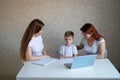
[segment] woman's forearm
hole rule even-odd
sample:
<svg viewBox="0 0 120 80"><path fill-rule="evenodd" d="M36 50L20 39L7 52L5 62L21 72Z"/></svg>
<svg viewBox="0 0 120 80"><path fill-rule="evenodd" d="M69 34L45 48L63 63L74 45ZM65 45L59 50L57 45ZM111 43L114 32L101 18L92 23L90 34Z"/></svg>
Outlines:
<svg viewBox="0 0 120 80"><path fill-rule="evenodd" d="M28 58L28 61L32 61L41 59L48 58L50 56L42 55L40 56L32 56Z"/></svg>
<svg viewBox="0 0 120 80"><path fill-rule="evenodd" d="M97 59L103 59L104 57L105 56L101 54L97 54Z"/></svg>

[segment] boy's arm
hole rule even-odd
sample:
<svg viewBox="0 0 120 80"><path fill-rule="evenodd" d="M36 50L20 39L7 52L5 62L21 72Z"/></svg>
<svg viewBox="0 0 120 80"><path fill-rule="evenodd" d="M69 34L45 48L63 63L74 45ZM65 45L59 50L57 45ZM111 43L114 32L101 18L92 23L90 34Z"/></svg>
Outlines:
<svg viewBox="0 0 120 80"><path fill-rule="evenodd" d="M72 50L73 52L73 57L76 57L78 53L77 48L75 45L72 49L74 50Z"/></svg>
<svg viewBox="0 0 120 80"><path fill-rule="evenodd" d="M62 54L61 53L60 58L73 58L75 56L67 56Z"/></svg>

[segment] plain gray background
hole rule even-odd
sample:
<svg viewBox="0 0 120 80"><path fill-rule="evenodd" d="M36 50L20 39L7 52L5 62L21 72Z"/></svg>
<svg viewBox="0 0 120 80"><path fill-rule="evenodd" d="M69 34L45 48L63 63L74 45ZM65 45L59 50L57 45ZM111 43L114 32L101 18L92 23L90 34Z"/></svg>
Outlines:
<svg viewBox="0 0 120 80"><path fill-rule="evenodd" d="M22 65L19 54L20 43L24 32L31 21L36 18L41 19L45 24L45 30L43 36L44 43L47 51L49 55L54 56L55 52L60 45L65 43L64 42L64 32L68 30L72 30L75 33L74 44L77 45L79 44L82 37L80 30L81 26L88 22L94 24L100 34L101 33L106 39L107 43L106 43L108 51L108 57L110 60L119 71L120 69L120 62L118 61L120 57L120 43L119 45L120 37L120 31L119 33L120 27L120 0L0 0L0 78L4 80L7 79L11 79L11 80L15 79L16 76L20 69L21 69ZM80 52L79 50L79 55L83 55L84 54L82 50Z"/></svg>

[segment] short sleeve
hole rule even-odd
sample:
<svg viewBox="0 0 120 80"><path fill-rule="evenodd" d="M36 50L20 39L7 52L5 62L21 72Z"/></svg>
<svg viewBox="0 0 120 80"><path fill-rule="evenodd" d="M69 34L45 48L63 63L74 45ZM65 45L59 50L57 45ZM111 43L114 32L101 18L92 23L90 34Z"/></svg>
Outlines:
<svg viewBox="0 0 120 80"><path fill-rule="evenodd" d="M73 46L73 54L78 54L78 52L76 46Z"/></svg>
<svg viewBox="0 0 120 80"><path fill-rule="evenodd" d="M98 45L101 43L105 42L104 38L100 38L99 42L98 40Z"/></svg>
<svg viewBox="0 0 120 80"><path fill-rule="evenodd" d="M32 40L31 40L28 45L30 47L32 47Z"/></svg>
<svg viewBox="0 0 120 80"><path fill-rule="evenodd" d="M60 52L59 50L60 54L63 54L64 53L63 46L60 46Z"/></svg>

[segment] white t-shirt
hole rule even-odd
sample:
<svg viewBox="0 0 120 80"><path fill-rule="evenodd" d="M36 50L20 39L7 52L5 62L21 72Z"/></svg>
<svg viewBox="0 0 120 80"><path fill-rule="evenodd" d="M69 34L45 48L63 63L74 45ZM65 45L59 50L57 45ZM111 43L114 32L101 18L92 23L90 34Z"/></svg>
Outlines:
<svg viewBox="0 0 120 80"><path fill-rule="evenodd" d="M36 36L38 37L33 37L29 43L28 46L31 47L32 51L32 55L38 56L42 55L42 52L44 47L43 43L42 36Z"/></svg>
<svg viewBox="0 0 120 80"><path fill-rule="evenodd" d="M60 50L60 54L62 54L68 56L73 56L73 54L78 54L78 52L76 46L72 44L71 46L61 45Z"/></svg>
<svg viewBox="0 0 120 80"><path fill-rule="evenodd" d="M98 52L98 50L99 44L105 41L104 38L100 38L100 40L99 41L95 40L92 46L89 46L86 38L83 38L81 41L84 46L83 50L84 50L87 55L93 54L97 54Z"/></svg>

